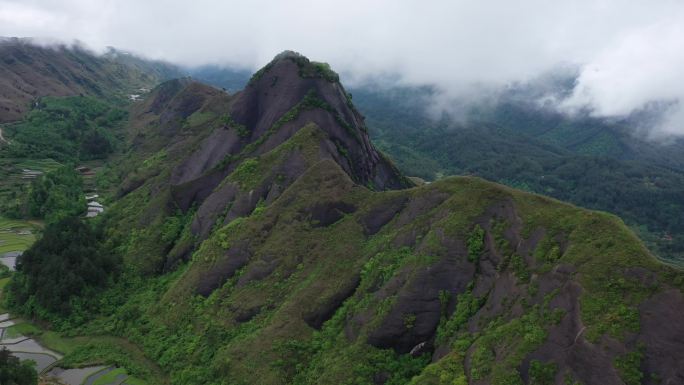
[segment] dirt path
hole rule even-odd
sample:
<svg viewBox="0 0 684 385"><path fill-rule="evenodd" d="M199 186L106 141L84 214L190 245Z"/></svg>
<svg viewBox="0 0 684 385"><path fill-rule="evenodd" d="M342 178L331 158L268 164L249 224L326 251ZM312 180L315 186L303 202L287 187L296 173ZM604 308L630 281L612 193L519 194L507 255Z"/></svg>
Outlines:
<svg viewBox="0 0 684 385"><path fill-rule="evenodd" d="M2 129L0 126L0 143L5 143L9 144L9 141L5 139L3 135Z"/></svg>

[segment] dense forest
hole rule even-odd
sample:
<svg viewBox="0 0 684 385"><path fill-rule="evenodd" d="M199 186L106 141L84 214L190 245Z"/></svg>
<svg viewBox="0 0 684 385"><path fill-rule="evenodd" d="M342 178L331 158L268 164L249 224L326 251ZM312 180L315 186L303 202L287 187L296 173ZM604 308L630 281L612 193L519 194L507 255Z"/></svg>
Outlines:
<svg viewBox="0 0 684 385"><path fill-rule="evenodd" d="M49 224L71 216L75 216L83 213L86 206L81 175L71 166L63 166L40 177L31 184L29 191L27 208L30 216L38 218L44 218Z"/></svg>
<svg viewBox="0 0 684 385"><path fill-rule="evenodd" d="M510 102L471 111L468 120L455 120L445 116L437 120L426 114L432 92L428 87L386 90L353 89L354 101L365 114L371 134L381 148L387 152L407 174L431 180L447 175L474 175L525 190L546 195L584 207L611 212L620 216L638 232L659 255L677 262L684 261L684 201L684 152L680 143L662 144L643 141L628 131L624 124L612 124L589 118L571 118L546 110L532 110L533 106Z"/></svg>
<svg viewBox="0 0 684 385"><path fill-rule="evenodd" d="M98 303L96 293L111 284L120 268L119 262L114 255L103 246L102 229L92 222L87 222L77 217L67 217L46 227L40 239L18 259L17 272L10 285L7 300L11 307L25 315L49 320L63 317L83 320L89 318L96 312Z"/></svg>
<svg viewBox="0 0 684 385"><path fill-rule="evenodd" d="M40 99L22 121L5 126L5 135L11 139L9 145L3 146L0 156L12 158L49 158L59 161L72 161L102 159L112 152L117 142L117 132L126 117L126 112L97 99L90 97L77 96L64 98L48 97Z"/></svg>
<svg viewBox="0 0 684 385"><path fill-rule="evenodd" d="M116 151L121 142L122 129L127 119L127 112L101 99L82 96L68 97L45 97L36 102L23 120L1 127L8 141L0 146L0 177L0 214L12 218L40 218L52 223L69 216L82 214L86 208L82 176L74 169L82 162L101 164Z"/></svg>

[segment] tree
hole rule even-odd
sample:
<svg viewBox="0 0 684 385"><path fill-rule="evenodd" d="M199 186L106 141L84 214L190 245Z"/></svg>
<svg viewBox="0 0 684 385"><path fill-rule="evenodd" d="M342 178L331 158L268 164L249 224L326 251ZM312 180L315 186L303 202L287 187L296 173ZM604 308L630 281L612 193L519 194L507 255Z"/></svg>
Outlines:
<svg viewBox="0 0 684 385"><path fill-rule="evenodd" d="M43 317L52 314L67 316L76 311L85 311L96 304L91 302L96 293L110 283L119 269L119 264L115 256L102 246L102 237L99 229L94 229L92 225L77 217L69 217L47 226L42 237L17 260L17 271L10 285L8 302L11 307L27 315Z"/></svg>
<svg viewBox="0 0 684 385"><path fill-rule="evenodd" d="M18 358L14 356L4 347L0 351L0 385L36 385L38 377L32 361L27 361L21 362Z"/></svg>
<svg viewBox="0 0 684 385"><path fill-rule="evenodd" d="M86 208L86 204L82 186L82 180L79 174L70 166L63 166L44 175L37 179L32 183L28 199L28 210L29 214L35 217L45 218L47 222L54 223L66 217L82 214Z"/></svg>

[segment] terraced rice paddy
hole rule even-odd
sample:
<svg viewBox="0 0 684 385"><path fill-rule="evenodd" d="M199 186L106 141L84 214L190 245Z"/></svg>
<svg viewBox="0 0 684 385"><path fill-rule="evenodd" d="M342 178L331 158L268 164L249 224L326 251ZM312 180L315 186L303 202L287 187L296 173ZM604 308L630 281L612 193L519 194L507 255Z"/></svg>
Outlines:
<svg viewBox="0 0 684 385"><path fill-rule="evenodd" d="M35 240L35 234L37 230L37 225L30 222L18 220L13 220L0 217L0 257L16 257L16 252L20 252L25 250L32 245ZM5 255L9 253L12 255Z"/></svg>
<svg viewBox="0 0 684 385"><path fill-rule="evenodd" d="M23 360L33 360L36 364L36 370L40 373L62 358L61 354L45 348L34 340L28 337L14 333L7 333L7 329L15 327L16 321L9 319L9 314L4 314L0 316L3 321L0 324L0 345L12 352L12 354Z"/></svg>
<svg viewBox="0 0 684 385"><path fill-rule="evenodd" d="M82 384L87 385L145 385L145 382L134 377L129 376L125 369L121 368L109 368L90 377Z"/></svg>
<svg viewBox="0 0 684 385"><path fill-rule="evenodd" d="M111 369L105 366L94 366L85 368L65 369L57 367L50 370L45 376L52 379L54 378L67 385L81 385L88 379L95 374L98 374L104 370Z"/></svg>
<svg viewBox="0 0 684 385"><path fill-rule="evenodd" d="M55 337L54 332L44 331L31 323L16 319L11 319L10 314L0 314L0 346L8 349L16 356L22 360L32 360L36 362L36 369L45 379L54 380L67 385L147 385L144 381L129 375L126 369L103 365L90 366L79 368L59 368L59 360L63 359L62 353L67 353L75 348L80 343L73 339ZM59 352L47 348L31 336L40 336L40 341L44 342L49 346L63 350Z"/></svg>

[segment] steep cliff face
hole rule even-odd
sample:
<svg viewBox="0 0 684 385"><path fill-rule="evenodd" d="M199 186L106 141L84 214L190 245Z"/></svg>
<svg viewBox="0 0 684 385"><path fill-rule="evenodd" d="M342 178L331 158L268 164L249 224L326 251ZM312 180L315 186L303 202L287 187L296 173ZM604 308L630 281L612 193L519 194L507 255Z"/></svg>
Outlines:
<svg viewBox="0 0 684 385"><path fill-rule="evenodd" d="M120 245L127 267L151 279L150 290L133 299L114 314L113 330L140 344L178 383L295 384L677 384L683 381L684 340L677 324L684 322L684 274L659 263L617 217L579 208L470 177L450 178L413 188L371 144L361 119L331 69L288 51L258 72L245 90L233 96L186 79L164 83L134 109L129 134L132 149L118 168L125 180L105 222L113 244Z"/></svg>
<svg viewBox="0 0 684 385"><path fill-rule="evenodd" d="M397 189L410 186L411 182L400 174L393 164L371 145L361 116L354 108L334 73L323 65L310 62L300 55L288 52L280 55L256 75L245 90L233 96L187 79L169 81L156 88L145 102L135 108L130 133L133 147L151 154L163 150L167 159L164 170L168 172L168 178L156 181L157 189L170 191L165 205L169 211L177 208L184 212L192 211L192 234L199 240L205 239L217 224L227 224L235 219L249 215L258 205L269 204L277 199L282 192L312 165L323 159L332 159L354 182L375 190ZM138 174L132 173L123 185L120 195L124 195L148 180L150 173ZM193 247L187 246L170 253L166 264L167 269L188 256Z"/></svg>
<svg viewBox="0 0 684 385"><path fill-rule="evenodd" d="M274 149L289 139L310 122L324 131L330 144L335 145L324 156L330 156L357 182L379 190L407 187L410 183L398 173L397 169L372 146L361 116L353 107L335 73L295 53L285 52L277 57L269 64L256 74L248 86L234 98L228 111L222 116L223 126L203 141L199 149L174 169L171 180L176 201L183 210L187 210L192 204L203 202L226 176L230 174L244 159L258 157ZM265 198L266 191L261 191L256 198ZM216 167L222 161L221 167Z"/></svg>

